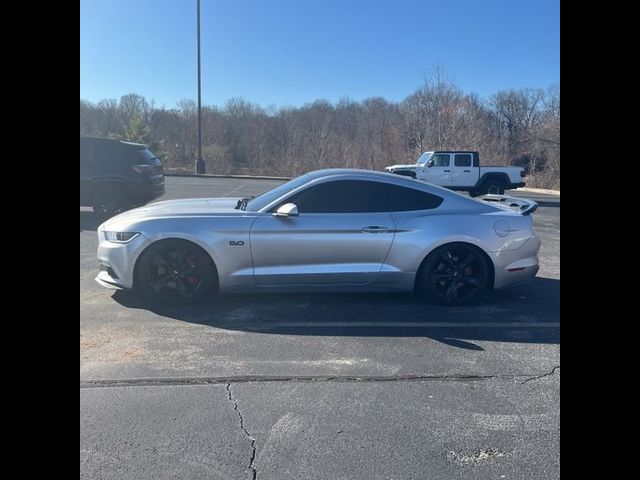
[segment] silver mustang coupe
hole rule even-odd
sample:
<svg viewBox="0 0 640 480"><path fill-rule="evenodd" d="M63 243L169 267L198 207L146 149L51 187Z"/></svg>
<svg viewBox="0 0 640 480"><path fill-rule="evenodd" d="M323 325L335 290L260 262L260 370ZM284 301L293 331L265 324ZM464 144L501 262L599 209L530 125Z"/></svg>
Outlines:
<svg viewBox="0 0 640 480"><path fill-rule="evenodd" d="M413 291L437 303L457 305L473 302L484 290L518 285L531 281L537 273L540 242L533 229L531 215L538 204L529 200L498 195L487 195L473 199L443 188L398 175L364 170L330 169L307 173L255 198L210 198L163 201L125 212L106 221L98 229L100 271L95 281L108 288L140 290L152 302L187 303L216 292L279 291Z"/></svg>

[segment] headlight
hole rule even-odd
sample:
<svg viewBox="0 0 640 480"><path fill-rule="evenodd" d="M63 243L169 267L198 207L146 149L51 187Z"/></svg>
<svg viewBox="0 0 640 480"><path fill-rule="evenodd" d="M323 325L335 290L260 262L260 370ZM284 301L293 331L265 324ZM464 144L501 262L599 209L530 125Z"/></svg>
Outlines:
<svg viewBox="0 0 640 480"><path fill-rule="evenodd" d="M135 238L140 234L137 232L124 232L104 231L104 233L106 240L116 243L127 243Z"/></svg>

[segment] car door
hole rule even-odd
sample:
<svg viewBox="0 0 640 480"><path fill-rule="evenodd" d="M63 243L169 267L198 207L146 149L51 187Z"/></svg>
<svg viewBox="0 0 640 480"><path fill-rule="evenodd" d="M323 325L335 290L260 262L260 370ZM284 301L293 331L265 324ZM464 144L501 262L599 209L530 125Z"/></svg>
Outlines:
<svg viewBox="0 0 640 480"><path fill-rule="evenodd" d="M366 211L370 196L366 181L336 180L313 185L283 200L273 208L256 219L251 228L250 238L254 269L254 280L257 285L304 285L308 286L333 284L356 285L368 284L377 278L394 239L394 222L389 212ZM272 215L278 207L287 203L295 203L298 208L298 216L280 217Z"/></svg>
<svg viewBox="0 0 640 480"><path fill-rule="evenodd" d="M424 173L424 181L437 185L444 186L450 186L452 182L451 153L435 153L428 162L432 166L426 166Z"/></svg>
<svg viewBox="0 0 640 480"><path fill-rule="evenodd" d="M456 153L454 155L452 171L452 185L459 186L471 186L475 185L478 179L478 167L473 167L472 153Z"/></svg>

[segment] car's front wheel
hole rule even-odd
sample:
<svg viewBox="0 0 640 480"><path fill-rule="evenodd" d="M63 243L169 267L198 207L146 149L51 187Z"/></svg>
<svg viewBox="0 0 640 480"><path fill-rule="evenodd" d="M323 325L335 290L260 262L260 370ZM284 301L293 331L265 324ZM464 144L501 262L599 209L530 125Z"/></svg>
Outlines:
<svg viewBox="0 0 640 480"><path fill-rule="evenodd" d="M217 274L213 262L209 256L203 249L191 242L178 239L171 239L157 242L148 247L141 255L136 272L137 285L147 299L154 303L184 304L196 302L212 291L217 281Z"/></svg>
<svg viewBox="0 0 640 480"><path fill-rule="evenodd" d="M427 258L420 271L417 287L418 293L423 295L433 302L446 305L463 305L475 301L488 287L490 275L490 267L484 255L478 248L466 243L457 242L444 245L434 250Z"/></svg>

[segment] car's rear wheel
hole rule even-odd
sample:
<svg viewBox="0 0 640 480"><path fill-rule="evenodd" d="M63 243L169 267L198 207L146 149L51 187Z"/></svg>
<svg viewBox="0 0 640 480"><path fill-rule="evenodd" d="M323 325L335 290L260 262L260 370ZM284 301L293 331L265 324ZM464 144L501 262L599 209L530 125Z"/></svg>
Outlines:
<svg viewBox="0 0 640 480"><path fill-rule="evenodd" d="M182 304L193 303L203 298L206 294L211 292L217 281L217 274L213 262L209 256L203 249L191 242L177 239L159 241L147 248L140 257L137 269L137 285L147 299L155 303Z"/></svg>
<svg viewBox="0 0 640 480"><path fill-rule="evenodd" d="M475 301L487 288L490 276L490 267L484 255L478 248L466 243L455 242L439 247L428 256L421 269L418 281L418 293L422 293L427 299L436 303L447 305L463 305Z"/></svg>
<svg viewBox="0 0 640 480"><path fill-rule="evenodd" d="M128 196L122 188L118 186L103 186L98 188L93 198L93 208L95 213L105 216L114 216L126 210L130 207L130 201Z"/></svg>

